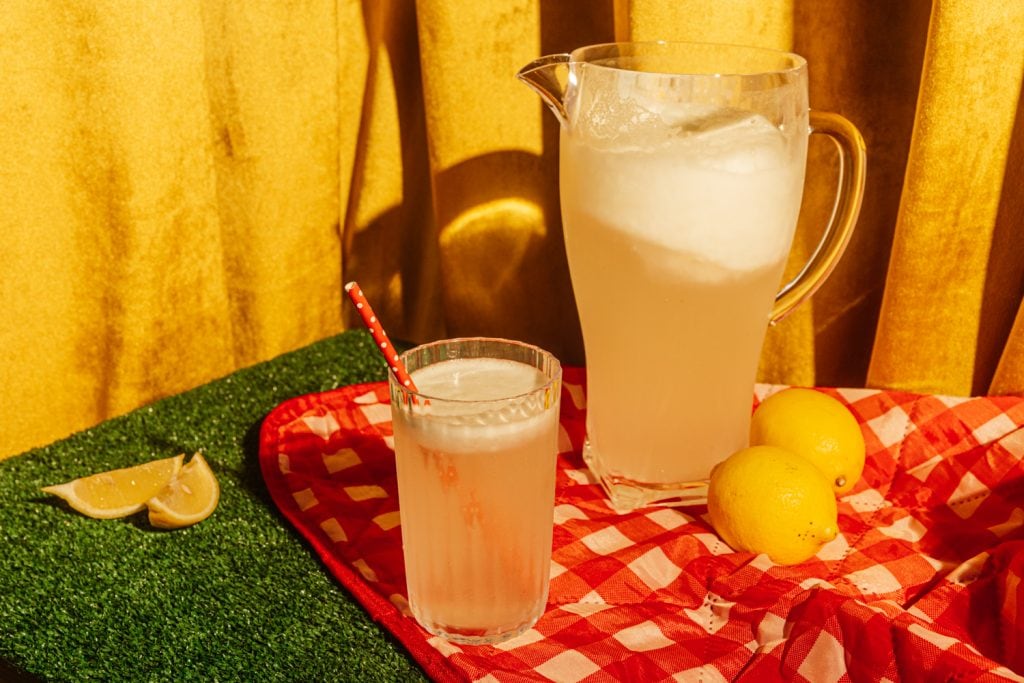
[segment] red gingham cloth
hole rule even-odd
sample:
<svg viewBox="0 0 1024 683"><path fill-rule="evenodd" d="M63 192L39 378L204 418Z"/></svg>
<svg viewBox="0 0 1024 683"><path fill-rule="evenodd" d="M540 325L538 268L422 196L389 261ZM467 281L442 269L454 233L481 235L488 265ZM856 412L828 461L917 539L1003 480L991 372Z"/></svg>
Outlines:
<svg viewBox="0 0 1024 683"><path fill-rule="evenodd" d="M436 680L503 681L547 680L564 681L877 681L1024 680L1024 585L1024 397L956 398L864 389L819 389L848 405L863 427L868 457L862 480L839 503L839 535L807 563L777 567L764 555L734 552L718 539L706 518L706 507L651 508L615 515L579 456L584 433L584 374L580 368L565 369L550 594L546 612L530 631L496 646L456 646L421 629L407 612L387 386L383 383L363 384L293 399L276 408L263 422L259 456L264 479L276 505L319 555L330 571ZM758 385L758 401L782 387Z"/></svg>

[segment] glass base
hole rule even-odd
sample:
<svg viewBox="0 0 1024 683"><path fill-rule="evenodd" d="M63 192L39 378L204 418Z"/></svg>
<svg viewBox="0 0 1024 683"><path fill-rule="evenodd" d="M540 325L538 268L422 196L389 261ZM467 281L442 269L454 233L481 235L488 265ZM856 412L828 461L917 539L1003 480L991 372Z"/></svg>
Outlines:
<svg viewBox="0 0 1024 683"><path fill-rule="evenodd" d="M583 459L606 493L612 507L619 513L628 512L642 507L653 506L682 507L686 506L703 505L707 503L707 480L685 482L659 483L641 482L608 472L602 465L587 438L582 451Z"/></svg>
<svg viewBox="0 0 1024 683"><path fill-rule="evenodd" d="M487 633L481 634L451 629L436 625L421 624L426 630L451 642L459 644L472 645L494 644L503 642L521 635L535 624L539 617L533 619L514 629L495 633Z"/></svg>

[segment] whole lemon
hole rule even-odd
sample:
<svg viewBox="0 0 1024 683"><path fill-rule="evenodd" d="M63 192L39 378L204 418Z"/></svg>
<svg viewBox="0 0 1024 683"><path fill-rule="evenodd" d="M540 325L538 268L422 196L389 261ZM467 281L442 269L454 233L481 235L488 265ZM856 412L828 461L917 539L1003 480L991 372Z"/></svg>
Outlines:
<svg viewBox="0 0 1024 683"><path fill-rule="evenodd" d="M858 422L844 405L829 395L811 389L789 388L768 397L756 409L752 418L750 433L750 445L771 445L786 449L811 461L831 482L836 495L843 495L851 490L862 474L865 460L865 442Z"/></svg>
<svg viewBox="0 0 1024 683"><path fill-rule="evenodd" d="M711 474L708 491L708 510L711 523L718 534L733 550L766 553L776 564L787 565L800 563L814 555L821 546L835 537L838 529L837 504L831 486L818 469L805 459L786 450L771 446L755 446L738 451L714 467Z"/></svg>

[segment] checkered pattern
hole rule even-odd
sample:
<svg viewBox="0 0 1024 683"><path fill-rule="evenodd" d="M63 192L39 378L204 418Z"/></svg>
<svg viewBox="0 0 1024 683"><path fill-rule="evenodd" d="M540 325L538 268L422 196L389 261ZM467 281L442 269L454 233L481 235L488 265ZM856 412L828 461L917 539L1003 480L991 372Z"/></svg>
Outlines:
<svg viewBox="0 0 1024 683"><path fill-rule="evenodd" d="M259 458L266 484L281 512L311 544L329 569L437 680L504 681L771 681L1024 680L1024 624L1024 397L953 398L861 389L820 389L846 403L862 425L868 450L864 477L839 503L839 535L808 562L792 567L775 566L766 556L734 552L717 537L706 518L706 507L644 509L620 516L612 512L580 459L585 407L582 369L568 368L565 375L550 595L546 612L532 630L497 646L456 646L423 631L407 612L387 388L384 384L360 385L286 401L265 419ZM758 400L781 387L758 386Z"/></svg>

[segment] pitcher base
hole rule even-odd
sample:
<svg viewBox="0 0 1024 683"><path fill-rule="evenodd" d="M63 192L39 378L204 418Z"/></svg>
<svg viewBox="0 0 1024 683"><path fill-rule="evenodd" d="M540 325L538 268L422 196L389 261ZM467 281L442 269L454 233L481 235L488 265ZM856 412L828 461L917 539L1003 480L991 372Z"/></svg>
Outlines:
<svg viewBox="0 0 1024 683"><path fill-rule="evenodd" d="M679 507L699 505L706 505L708 480L666 483L639 482L626 477L609 472L602 465L587 439L582 450L583 459L604 490L612 507L618 512L622 513L649 506Z"/></svg>

